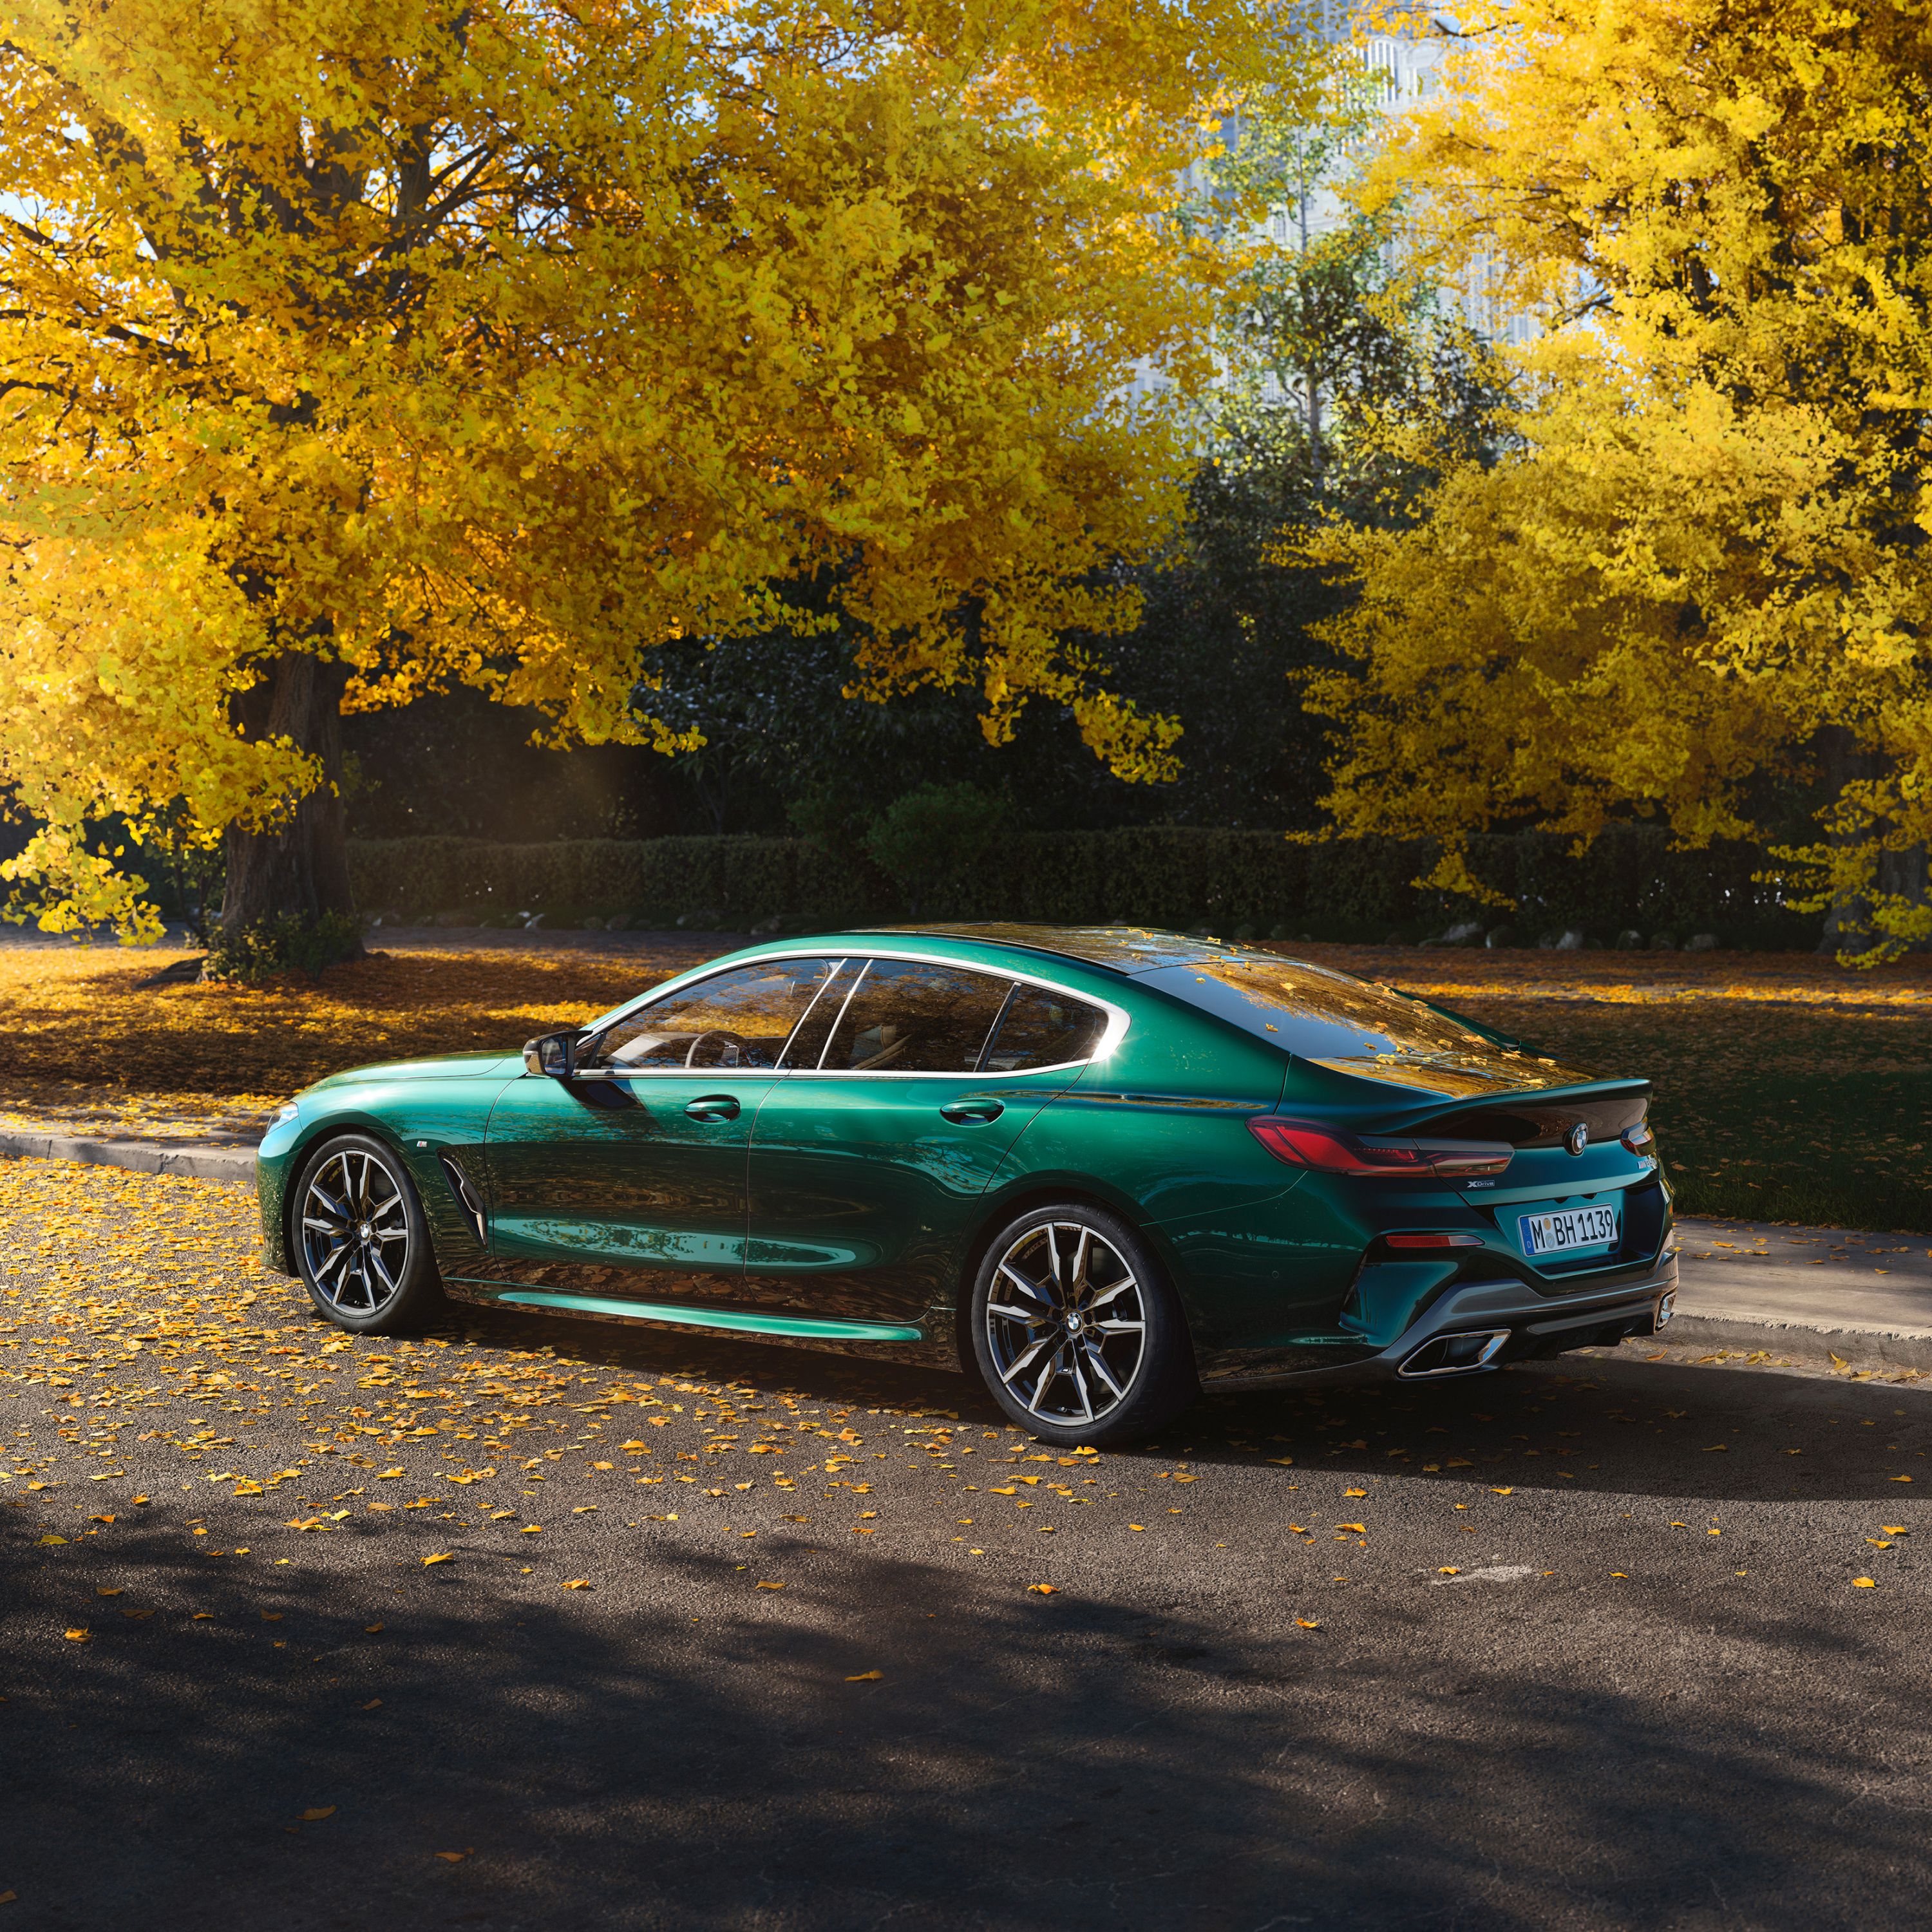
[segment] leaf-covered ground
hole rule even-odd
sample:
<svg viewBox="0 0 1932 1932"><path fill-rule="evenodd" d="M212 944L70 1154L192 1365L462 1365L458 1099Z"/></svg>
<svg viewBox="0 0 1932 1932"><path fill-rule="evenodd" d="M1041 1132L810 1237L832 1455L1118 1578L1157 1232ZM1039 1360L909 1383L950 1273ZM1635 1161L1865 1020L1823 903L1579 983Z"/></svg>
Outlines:
<svg viewBox="0 0 1932 1932"><path fill-rule="evenodd" d="M1656 1084L1655 1121L1686 1212L1932 1232L1932 1194L1923 1157L1932 1137L1932 962L1921 958L1864 974L1805 956L1490 953L1304 946L1305 956L1418 992L1528 1040L1562 1060L1607 1074L1640 1074ZM367 1060L484 1047L513 1050L532 1034L598 1012L693 962L694 950L400 951L268 988L137 983L182 955L69 946L0 947L0 1125L248 1138L286 1095L321 1075Z"/></svg>

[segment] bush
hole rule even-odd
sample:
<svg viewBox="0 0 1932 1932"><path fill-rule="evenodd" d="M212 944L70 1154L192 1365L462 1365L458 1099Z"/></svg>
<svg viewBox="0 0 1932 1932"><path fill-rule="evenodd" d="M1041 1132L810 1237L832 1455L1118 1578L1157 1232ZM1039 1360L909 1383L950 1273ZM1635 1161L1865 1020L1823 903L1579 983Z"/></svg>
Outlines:
<svg viewBox="0 0 1932 1932"><path fill-rule="evenodd" d="M254 985L290 970L301 970L315 978L328 966L358 955L362 950L362 920L352 915L329 913L309 921L280 914L257 922L232 938L217 927L202 964L202 977Z"/></svg>
<svg viewBox="0 0 1932 1932"><path fill-rule="evenodd" d="M790 930L862 926L905 919L1003 919L1067 923L1133 922L1237 934L1379 941L1394 934L1413 940L1470 919L1531 934L1574 927L1609 941L1617 932L1714 932L1728 946L1808 949L1817 942L1819 920L1786 910L1774 886L1756 882L1768 862L1756 848L1732 844L1679 854L1652 827L1616 828L1577 860L1563 839L1535 834L1484 834L1471 841L1472 871L1515 903L1510 913L1414 886L1435 859L1428 842L1374 839L1301 844L1274 832L1179 826L1015 834L970 788L928 787L901 801L874 826L876 866L810 839L733 836L506 844L442 836L351 843L349 854L359 905L417 918L466 908L477 920L538 910L574 917L625 914L633 926L665 928L700 912L736 930L775 920Z"/></svg>
<svg viewBox="0 0 1932 1932"><path fill-rule="evenodd" d="M928 784L903 795L874 821L865 843L868 854L898 887L910 916L971 916L964 908L997 900L1007 888L1014 838L1010 808L1004 800L963 782L949 785Z"/></svg>

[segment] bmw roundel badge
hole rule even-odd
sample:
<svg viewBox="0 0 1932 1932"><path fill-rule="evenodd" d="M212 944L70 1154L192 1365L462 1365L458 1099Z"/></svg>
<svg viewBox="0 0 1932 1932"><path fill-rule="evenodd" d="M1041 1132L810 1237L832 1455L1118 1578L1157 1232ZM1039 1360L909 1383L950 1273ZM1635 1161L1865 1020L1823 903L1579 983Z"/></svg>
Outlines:
<svg viewBox="0 0 1932 1932"><path fill-rule="evenodd" d="M1579 1121L1569 1130L1565 1142L1569 1154L1580 1156L1588 1144L1589 1132L1586 1124Z"/></svg>

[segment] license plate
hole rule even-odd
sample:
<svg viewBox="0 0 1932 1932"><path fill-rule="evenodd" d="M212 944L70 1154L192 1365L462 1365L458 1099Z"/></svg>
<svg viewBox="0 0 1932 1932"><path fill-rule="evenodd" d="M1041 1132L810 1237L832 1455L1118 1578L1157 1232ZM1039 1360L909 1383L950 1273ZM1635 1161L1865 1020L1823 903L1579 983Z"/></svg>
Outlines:
<svg viewBox="0 0 1932 1932"><path fill-rule="evenodd" d="M1614 1246L1618 1235L1616 1211L1608 1206L1592 1206L1521 1217L1519 1224L1523 1252L1531 1256L1576 1252Z"/></svg>

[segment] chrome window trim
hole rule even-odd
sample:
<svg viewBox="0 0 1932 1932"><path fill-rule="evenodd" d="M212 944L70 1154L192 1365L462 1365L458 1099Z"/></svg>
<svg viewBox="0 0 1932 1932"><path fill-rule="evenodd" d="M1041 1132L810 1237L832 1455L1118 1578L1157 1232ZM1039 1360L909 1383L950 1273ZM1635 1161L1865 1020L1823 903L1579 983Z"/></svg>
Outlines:
<svg viewBox="0 0 1932 1932"><path fill-rule="evenodd" d="M1107 1015L1107 1024L1093 1053L1084 1058L1005 1072L996 1070L956 1073L804 1069L668 1068L637 1070L636 1078L649 1073L685 1078L710 1072L724 1078L761 1076L781 1079L818 1077L886 1080L958 1078L980 1084L1072 1070L1103 1062L1118 1048L1130 1028L1130 1016L1126 1010L1103 996L1066 986L1042 974L947 956L878 948L832 954L823 950L808 950L794 955L775 954L719 968L720 973L761 964L781 964L806 959L865 960L885 959L934 964L1015 981L1098 1009ZM596 1034L623 1022L657 1000L685 991L711 976L701 968L692 969L692 977L674 980L586 1025L584 1034ZM854 993L866 976L862 969L850 991Z"/></svg>

